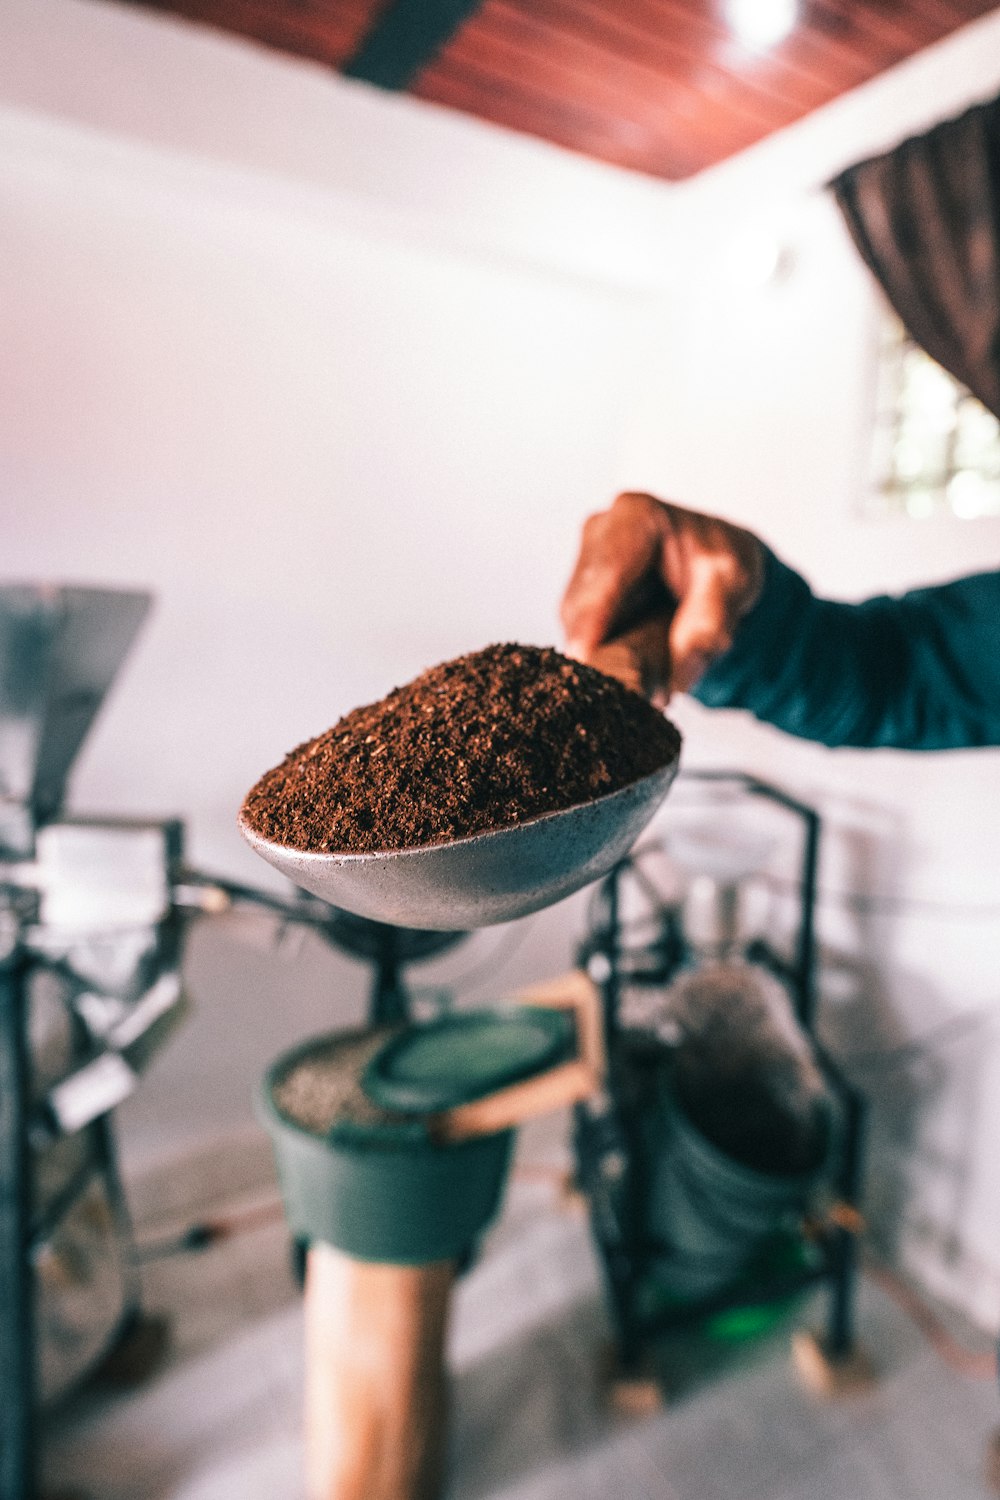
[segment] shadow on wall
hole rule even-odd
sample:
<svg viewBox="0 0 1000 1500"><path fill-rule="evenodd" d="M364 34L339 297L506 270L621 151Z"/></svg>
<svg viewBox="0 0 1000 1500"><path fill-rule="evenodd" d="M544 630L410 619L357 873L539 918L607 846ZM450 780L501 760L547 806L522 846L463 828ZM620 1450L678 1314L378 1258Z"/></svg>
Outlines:
<svg viewBox="0 0 1000 1500"><path fill-rule="evenodd" d="M821 1023L824 1041L869 1100L871 1108L867 1154L866 1210L873 1247L890 1261L898 1261L915 1233L944 1264L957 1265L963 1258L962 1232L974 1193L975 1145L983 1127L984 1079L988 1056L981 1036L992 1020L988 1013L963 1013L943 1004L940 988L918 972L901 969L893 960L895 926L904 916L875 893L892 889L901 860L901 830L884 810L851 801L836 832L840 888L858 897L845 903L845 922L836 929L839 941L822 944Z"/></svg>
<svg viewBox="0 0 1000 1500"><path fill-rule="evenodd" d="M979 1039L989 1017L957 1015L941 1021L939 996L918 974L894 972L890 990L907 992L911 1005L930 1019L917 1038L905 1029L893 1003L881 958L823 951L823 972L844 998L823 1013L824 1042L869 1101L870 1111L866 1161L865 1205L872 1246L891 1263L899 1260L905 1240L916 1230L947 1264L962 1259L961 1229L973 1190L974 1147L981 1124L982 1083L986 1056Z"/></svg>

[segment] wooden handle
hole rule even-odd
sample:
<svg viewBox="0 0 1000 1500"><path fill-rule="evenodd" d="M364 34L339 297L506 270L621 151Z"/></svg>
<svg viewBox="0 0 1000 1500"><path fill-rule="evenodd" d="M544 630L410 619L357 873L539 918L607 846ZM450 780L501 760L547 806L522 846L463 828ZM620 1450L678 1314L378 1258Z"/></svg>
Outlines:
<svg viewBox="0 0 1000 1500"><path fill-rule="evenodd" d="M588 1097L600 1088L606 1071L600 993L585 972L575 971L558 979L519 993L515 998L519 1003L574 1011L577 1034L577 1057L528 1079L434 1116L428 1125L435 1140L454 1143L517 1126L528 1119L551 1112Z"/></svg>
<svg viewBox="0 0 1000 1500"><path fill-rule="evenodd" d="M442 1481L446 1427L446 1386L444 1348L450 1297L456 1269L454 1261L408 1266L356 1261L323 1242L309 1247L305 1295L306 1408L306 1475L308 1500L438 1500Z"/></svg>

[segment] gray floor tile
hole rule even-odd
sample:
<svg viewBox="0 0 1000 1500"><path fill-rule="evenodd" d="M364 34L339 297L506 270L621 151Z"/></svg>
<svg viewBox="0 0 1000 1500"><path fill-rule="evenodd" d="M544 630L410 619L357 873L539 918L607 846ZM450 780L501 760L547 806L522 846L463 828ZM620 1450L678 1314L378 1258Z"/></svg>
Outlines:
<svg viewBox="0 0 1000 1500"><path fill-rule="evenodd" d="M536 1182L513 1189L503 1220L458 1290L451 1343L453 1413L448 1500L764 1500L986 1500L981 1470L985 1445L1000 1420L1000 1401L990 1383L965 1380L946 1367L883 1292L864 1286L858 1323L882 1377L871 1393L843 1404L822 1402L800 1387L789 1359L787 1327L743 1348L675 1340L662 1351L673 1399L659 1414L629 1424L611 1418L603 1399L599 1354L609 1335L597 1268L584 1221L560 1211L552 1190ZM80 1486L100 1500L300 1500L301 1308L288 1272L287 1239L279 1223L224 1243L208 1253L149 1266L150 1302L173 1313L176 1337L172 1357L159 1376L133 1395L84 1394L48 1425L45 1461L50 1482ZM813 1323L823 1309L804 1306L798 1320Z"/></svg>

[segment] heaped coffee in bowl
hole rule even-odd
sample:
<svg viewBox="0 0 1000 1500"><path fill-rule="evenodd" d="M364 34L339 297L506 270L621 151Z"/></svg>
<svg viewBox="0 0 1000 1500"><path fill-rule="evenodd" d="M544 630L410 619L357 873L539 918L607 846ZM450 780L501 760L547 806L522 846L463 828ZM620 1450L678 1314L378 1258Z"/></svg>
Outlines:
<svg viewBox="0 0 1000 1500"><path fill-rule="evenodd" d="M373 853L441 843L512 826L609 795L676 761L681 740L676 728L646 701L613 678L547 648L500 643L435 666L376 703L353 710L323 734L299 746L257 782L245 800L241 815L249 828L263 838L292 849L326 853Z"/></svg>

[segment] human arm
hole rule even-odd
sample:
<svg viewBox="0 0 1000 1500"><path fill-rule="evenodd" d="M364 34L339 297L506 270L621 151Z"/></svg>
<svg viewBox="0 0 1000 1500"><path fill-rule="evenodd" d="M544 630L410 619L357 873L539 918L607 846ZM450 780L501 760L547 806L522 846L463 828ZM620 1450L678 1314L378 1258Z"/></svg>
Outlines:
<svg viewBox="0 0 1000 1500"><path fill-rule="evenodd" d="M1000 572L984 573L897 596L879 596L854 604L815 598L804 579L766 550L763 585L756 604L742 622L731 649L713 661L692 692L706 706L744 708L787 732L831 746L937 750L1000 744Z"/></svg>
<svg viewBox="0 0 1000 1500"><path fill-rule="evenodd" d="M1000 744L1000 573L986 573L894 598L878 597L855 605L817 599L804 581L747 531L648 497L628 494L586 524L579 559L562 605L569 650L665 703L670 691L689 687L708 706L743 708L793 734L830 745L935 749Z"/></svg>

